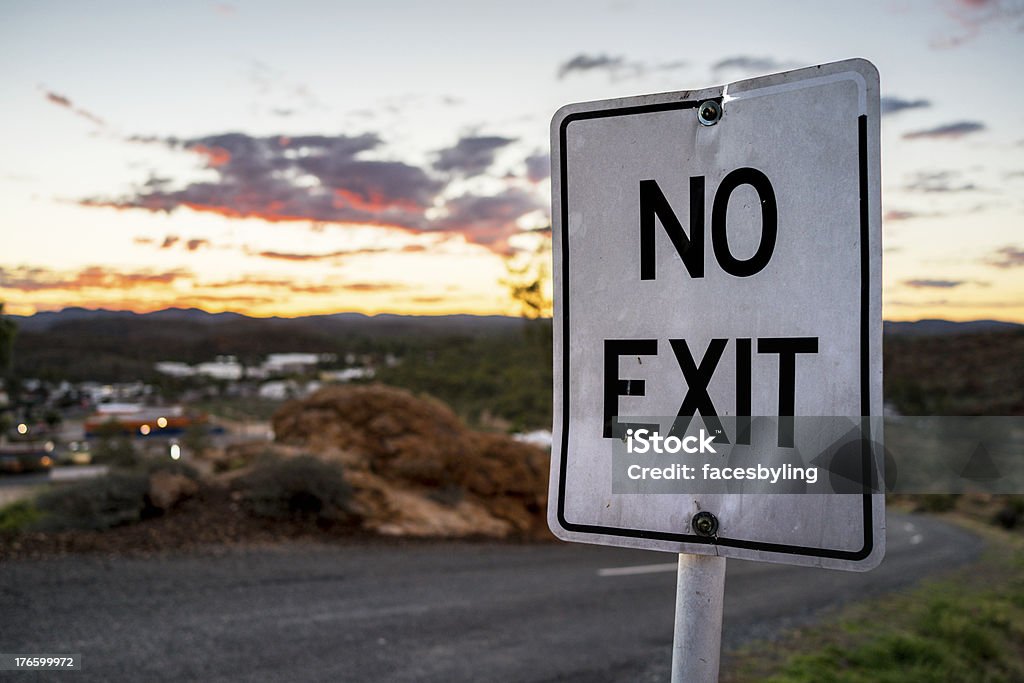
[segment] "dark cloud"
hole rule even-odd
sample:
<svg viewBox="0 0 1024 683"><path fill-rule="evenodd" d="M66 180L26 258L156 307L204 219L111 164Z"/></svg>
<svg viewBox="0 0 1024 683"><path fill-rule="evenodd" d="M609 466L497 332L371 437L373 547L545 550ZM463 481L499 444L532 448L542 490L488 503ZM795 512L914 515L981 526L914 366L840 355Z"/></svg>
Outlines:
<svg viewBox="0 0 1024 683"><path fill-rule="evenodd" d="M143 245L158 244L158 249L169 249L180 243L185 248L189 251L196 251L202 248L211 246L210 240L203 238L193 238L183 241L178 235L166 235L162 241L158 242L151 237L139 236L132 238L135 244Z"/></svg>
<svg viewBox="0 0 1024 683"><path fill-rule="evenodd" d="M534 195L513 187L497 195L488 196L468 194L449 200L446 205L447 215L437 220L437 229L463 234L468 241L487 246L497 251L507 252L507 239L520 230L515 223L518 218L542 207Z"/></svg>
<svg viewBox="0 0 1024 683"><path fill-rule="evenodd" d="M954 193L974 191L979 190L978 186L971 182L958 181L959 173L948 171L928 171L917 173L904 188L909 191L929 193Z"/></svg>
<svg viewBox="0 0 1024 683"><path fill-rule="evenodd" d="M610 56L606 54L592 55L580 53L560 65L558 69L558 78L561 79L575 72L605 71L612 72L620 70L626 66L626 59L621 56Z"/></svg>
<svg viewBox="0 0 1024 683"><path fill-rule="evenodd" d="M882 116L893 114L910 109L927 108L931 106L931 101L924 99L917 99L911 100L893 96L883 96L880 101L880 111Z"/></svg>
<svg viewBox="0 0 1024 683"><path fill-rule="evenodd" d="M547 154L539 153L526 158L525 162L527 179L531 182L538 183L549 177L550 173L550 158Z"/></svg>
<svg viewBox="0 0 1024 683"><path fill-rule="evenodd" d="M591 54L579 53L560 65L557 72L558 78L562 79L574 73L605 72L614 80L623 78L644 76L656 72L664 72L677 70L687 66L686 62L680 61L674 61L650 64L639 61L630 61L622 56L612 56L605 54Z"/></svg>
<svg viewBox="0 0 1024 683"><path fill-rule="evenodd" d="M216 213L233 218L259 218L269 221L316 221L388 225L412 229L425 229L423 211L432 205L434 197L443 187L443 182L430 176L420 168L400 162L362 159L360 154L379 148L382 141L374 134L326 136L322 135L253 137L239 132L180 141L171 139L162 142L172 147L184 149L203 156L206 167L217 174L216 180L191 183L182 189L171 190L161 187L143 187L135 195L115 200L86 199L83 204L168 211L181 207Z"/></svg>
<svg viewBox="0 0 1024 683"><path fill-rule="evenodd" d="M71 272L54 271L42 268L0 268L0 288L28 292L48 290L76 290L96 288L107 289L128 289L152 285L169 285L178 280L191 278L191 272L180 269L165 272L156 272L149 270L122 272L114 272L99 266L91 266L80 270Z"/></svg>
<svg viewBox="0 0 1024 683"><path fill-rule="evenodd" d="M1005 246L993 252L985 262L991 265L1000 268L1006 269L1011 268L1024 267L1024 248L1012 246Z"/></svg>
<svg viewBox="0 0 1024 683"><path fill-rule="evenodd" d="M81 200L81 205L170 212L182 207L195 211L216 213L228 218L256 218L270 222L302 221L312 224L366 225L397 228L418 233L454 232L463 234L467 240L495 248L504 248L503 238L515 232L515 220L540 205L523 193L505 192L493 197L478 196L444 199L444 191L452 177L483 173L493 162L495 153L515 139L496 136L471 136L440 152L436 165L424 169L404 162L365 157L381 152L384 144L376 134L253 137L239 132L190 139L135 137L128 140L142 144L158 144L197 155L214 178L175 186L163 180L144 183L125 196L115 198L95 197ZM260 255L270 258L302 260L303 255L268 251ZM482 214L483 225L471 224L470 217ZM428 218L437 208L445 218ZM313 258L331 258L339 254L313 255ZM523 213L512 215L517 206Z"/></svg>
<svg viewBox="0 0 1024 683"><path fill-rule="evenodd" d="M51 92L46 92L45 97L52 103L67 108L72 108L72 103L67 97Z"/></svg>
<svg viewBox="0 0 1024 683"><path fill-rule="evenodd" d="M285 252L266 250L268 251L250 252L250 253L261 257L274 260L295 261L308 261L329 260L344 256L349 256L352 252L346 251L340 251L325 253L303 253Z"/></svg>
<svg viewBox="0 0 1024 683"><path fill-rule="evenodd" d="M903 139L958 139L970 134L986 130L986 124L975 121L961 121L953 123L946 124L932 128L909 132L902 135Z"/></svg>
<svg viewBox="0 0 1024 683"><path fill-rule="evenodd" d="M87 110L75 106L71 100L67 97L51 91L44 91L45 98L50 102L56 105L67 109L80 117L85 119L99 126L105 126L106 124L104 120Z"/></svg>
<svg viewBox="0 0 1024 683"><path fill-rule="evenodd" d="M765 73L794 68L800 66L799 62L788 60L780 60L775 58L744 55L735 55L720 60L712 65L712 70L716 77L722 77L726 75L738 74L747 75L758 73Z"/></svg>
<svg viewBox="0 0 1024 683"><path fill-rule="evenodd" d="M958 287L967 283L969 281L963 280L931 279L913 279L904 281L904 285L915 288L933 288L946 289Z"/></svg>
<svg viewBox="0 0 1024 683"><path fill-rule="evenodd" d="M268 250L264 251L246 250L247 254L275 260L296 261L311 261L332 260L347 257L371 254L418 253L427 251L427 247L419 244L409 244L398 248L380 247L368 247L320 253L308 253L286 252Z"/></svg>
<svg viewBox="0 0 1024 683"><path fill-rule="evenodd" d="M159 176L152 172L151 171L150 175L144 183L144 187L151 188L162 187L171 184L171 179L167 177Z"/></svg>
<svg viewBox="0 0 1024 683"><path fill-rule="evenodd" d="M455 172L468 176L480 174L488 169L494 161L497 151L515 141L517 139L497 136L467 136L460 139L454 146L440 150L434 166L437 170L444 172Z"/></svg>

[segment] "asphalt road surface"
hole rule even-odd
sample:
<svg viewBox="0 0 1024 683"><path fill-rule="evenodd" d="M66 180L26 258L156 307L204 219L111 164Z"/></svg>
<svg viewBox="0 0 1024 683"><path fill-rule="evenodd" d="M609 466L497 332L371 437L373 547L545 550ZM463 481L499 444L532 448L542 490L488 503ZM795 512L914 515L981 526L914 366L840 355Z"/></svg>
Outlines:
<svg viewBox="0 0 1024 683"><path fill-rule="evenodd" d="M0 653L81 653L82 672L50 673L46 680L102 681L139 680L509 681L668 681L671 652L675 574L672 555L571 544L369 544L333 545L294 544L276 548L147 559L82 557L10 562L0 566ZM925 576L975 559L984 544L971 534L931 518L890 514L887 557L879 568L866 574L730 561L727 578L724 643L726 649L808 622L839 604L900 589ZM17 680L32 680L33 674L18 674Z"/></svg>

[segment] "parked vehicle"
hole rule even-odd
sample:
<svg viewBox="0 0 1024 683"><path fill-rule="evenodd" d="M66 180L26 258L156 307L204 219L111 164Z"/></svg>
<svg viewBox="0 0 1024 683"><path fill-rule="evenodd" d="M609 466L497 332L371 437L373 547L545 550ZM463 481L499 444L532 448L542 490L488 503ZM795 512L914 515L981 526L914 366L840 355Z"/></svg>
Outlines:
<svg viewBox="0 0 1024 683"><path fill-rule="evenodd" d="M12 473L46 471L50 470L54 464L53 455L54 446L53 442L24 442L0 445L0 472Z"/></svg>

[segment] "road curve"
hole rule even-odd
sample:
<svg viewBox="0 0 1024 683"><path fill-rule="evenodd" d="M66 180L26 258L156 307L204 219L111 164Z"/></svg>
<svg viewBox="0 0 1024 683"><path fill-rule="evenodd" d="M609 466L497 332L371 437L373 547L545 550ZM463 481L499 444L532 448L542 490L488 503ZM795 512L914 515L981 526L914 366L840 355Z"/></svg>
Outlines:
<svg viewBox="0 0 1024 683"><path fill-rule="evenodd" d="M84 669L73 676L77 681L160 680L545 681L668 680L674 597L673 555L571 544L522 545L450 543L292 545L157 558L70 557L5 563L0 569L0 653L82 653ZM890 514L887 555L880 568L866 574L729 561L726 592L724 645L727 649L811 620L827 607L903 588L926 575L976 559L984 543L975 536L930 517Z"/></svg>

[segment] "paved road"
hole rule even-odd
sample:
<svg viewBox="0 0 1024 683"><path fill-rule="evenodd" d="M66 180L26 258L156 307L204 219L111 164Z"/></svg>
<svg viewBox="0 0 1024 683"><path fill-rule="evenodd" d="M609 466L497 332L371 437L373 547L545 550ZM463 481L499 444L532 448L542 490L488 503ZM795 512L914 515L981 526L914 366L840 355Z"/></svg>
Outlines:
<svg viewBox="0 0 1024 683"><path fill-rule="evenodd" d="M374 543L342 546L303 545L192 556L146 559L75 557L0 565L0 652L83 653L84 669L74 680L168 680L541 681L668 680L675 586L671 555L578 545L424 544L390 545ZM727 648L812 620L822 609L863 596L893 591L927 574L972 560L983 546L976 537L931 518L890 515L887 558L876 571L862 574L731 561L728 569L724 640Z"/></svg>

